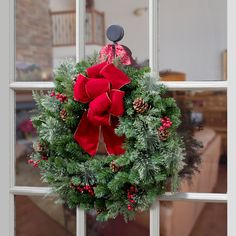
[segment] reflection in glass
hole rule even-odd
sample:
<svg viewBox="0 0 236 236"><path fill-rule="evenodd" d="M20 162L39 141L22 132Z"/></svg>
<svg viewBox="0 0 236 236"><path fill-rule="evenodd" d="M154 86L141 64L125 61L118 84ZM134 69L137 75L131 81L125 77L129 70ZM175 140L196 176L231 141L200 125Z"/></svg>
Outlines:
<svg viewBox="0 0 236 236"><path fill-rule="evenodd" d="M87 236L121 236L119 235L125 236L129 236L133 235L138 236L148 236L149 234L149 212L150 211L137 214L135 220L127 223L124 222L123 218L119 216L114 220L110 220L107 222L97 222L96 219L96 212L91 212L87 213L86 218L86 228Z"/></svg>
<svg viewBox="0 0 236 236"><path fill-rule="evenodd" d="M198 150L200 155L201 161L199 168L199 172L196 172L191 181L185 180L182 181L180 191L187 192L204 192L225 193L227 190L227 138L227 97L225 91L175 91L170 93L177 101L182 113L182 128L180 128L184 135L191 129L195 138L202 143L203 147ZM191 158L191 153L189 155Z"/></svg>
<svg viewBox="0 0 236 236"><path fill-rule="evenodd" d="M16 93L16 112L15 110L16 118L16 147L15 151L16 163L15 162L16 170L16 185L25 186L46 186L46 184L41 182L40 178L40 174L38 168L32 168L32 166L28 164L29 156L33 150L32 146L32 142L36 137L36 131L32 124L30 118L33 114L32 111L35 107L35 103L33 99L31 91L22 91Z"/></svg>
<svg viewBox="0 0 236 236"><path fill-rule="evenodd" d="M166 1L160 1L160 13L159 18L160 22L159 39L160 53L159 57L160 67L161 71L170 71L170 76L177 72L185 73L186 80L196 81L213 80L213 81L226 79L226 61L227 39L227 1L213 1L215 0L204 1L182 0L181 3L178 1L164 0ZM171 76L173 80L178 80L178 77Z"/></svg>
<svg viewBox="0 0 236 236"><path fill-rule="evenodd" d="M76 235L76 221L75 210L71 210L67 208L61 204L55 204L53 198L30 197L24 196L15 196L15 219L16 223L15 234L17 236L30 236L34 235L47 236L51 235L60 236L72 236Z"/></svg>
<svg viewBox="0 0 236 236"><path fill-rule="evenodd" d="M227 204L207 203L186 202L182 201L175 201L173 202L161 202L160 221L160 228L161 236L195 236L206 235L223 236L227 235Z"/></svg>
<svg viewBox="0 0 236 236"><path fill-rule="evenodd" d="M87 44L85 49L87 57L93 55L94 51L98 52L105 43L112 43L105 37L105 31L110 25L114 24L121 25L124 29L124 37L119 43L128 47L131 51L135 60L140 64L144 65L148 65L149 52L148 45L149 45L148 38L148 1L144 0L128 0L130 1L122 0L118 1L112 0L108 1L104 0L95 0L92 8L88 8L86 12L97 12L94 16L87 14L86 29L85 28L87 40L92 40L91 35L95 36L93 43ZM93 21L95 21L94 25L91 29L91 22L93 25Z"/></svg>
<svg viewBox="0 0 236 236"><path fill-rule="evenodd" d="M60 62L62 60L66 58L75 58L75 1L73 0L64 1L50 0L35 1L21 0L16 0L16 13L15 17L16 25L16 71L16 81L48 81L53 79L53 70Z"/></svg>

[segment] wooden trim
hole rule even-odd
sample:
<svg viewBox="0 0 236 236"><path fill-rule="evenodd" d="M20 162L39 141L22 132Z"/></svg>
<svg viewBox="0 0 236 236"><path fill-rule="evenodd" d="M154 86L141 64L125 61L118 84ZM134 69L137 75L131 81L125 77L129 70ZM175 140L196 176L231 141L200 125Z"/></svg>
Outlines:
<svg viewBox="0 0 236 236"><path fill-rule="evenodd" d="M227 50L228 49L224 50L223 55L223 80L227 80Z"/></svg>
<svg viewBox="0 0 236 236"><path fill-rule="evenodd" d="M105 15L103 11L101 14L103 19L103 32L105 32ZM106 42L105 37L105 33L103 35L103 45L105 45L105 40Z"/></svg>
<svg viewBox="0 0 236 236"><path fill-rule="evenodd" d="M77 12L74 10L69 10L65 11L56 11L54 12L50 11L50 15L55 15L68 14L74 14Z"/></svg>
<svg viewBox="0 0 236 236"><path fill-rule="evenodd" d="M93 41L89 42L87 42L86 45L93 45L100 46L104 46L104 43L100 43Z"/></svg>
<svg viewBox="0 0 236 236"><path fill-rule="evenodd" d="M162 195L158 197L158 201L188 201L201 202L205 202L226 203L228 198L228 194L212 193L201 193L181 192L174 193L168 192L167 192ZM10 189L11 193L15 195L37 196L43 196L52 193L52 188L50 187L37 187L19 186L15 186Z"/></svg>
<svg viewBox="0 0 236 236"><path fill-rule="evenodd" d="M92 42L96 41L95 40L96 31L95 33L96 30L95 25L95 13L94 15L95 11L93 8L91 12L92 27Z"/></svg>
<svg viewBox="0 0 236 236"><path fill-rule="evenodd" d="M86 13L90 13L101 14L101 12L100 12L95 9L88 9L87 8Z"/></svg>
<svg viewBox="0 0 236 236"><path fill-rule="evenodd" d="M63 44L53 44L53 47L61 47L74 46L77 44L75 43L71 43L65 44L67 43Z"/></svg>
<svg viewBox="0 0 236 236"><path fill-rule="evenodd" d="M226 90L228 85L227 81L221 81L203 82L182 81L178 82L157 82L166 85L169 90L218 90ZM52 82L44 82L40 81L36 82L32 82L28 81L30 82L13 82L10 84L10 88L14 90L35 90L46 89L50 89L54 88L54 83Z"/></svg>
<svg viewBox="0 0 236 236"><path fill-rule="evenodd" d="M100 12L94 9L87 9L86 12L86 14L90 14L91 18L91 28L92 26L91 33L91 40L90 40L84 44L88 45L95 44L95 45L102 46L105 44L105 34L102 35L102 39L101 37L97 43L96 38L96 18L97 16L102 17L102 21L101 23L103 28L103 32L105 32L105 25L104 12ZM72 10L67 10L69 11L62 11L50 12L51 18L51 25L53 25L53 17L56 16L60 16L65 17L65 15L77 14L76 11ZM76 46L76 38L75 42L71 42L71 40L69 40L70 42L61 43L59 39L58 43L54 41L56 40L53 40L52 46L55 47L61 47Z"/></svg>

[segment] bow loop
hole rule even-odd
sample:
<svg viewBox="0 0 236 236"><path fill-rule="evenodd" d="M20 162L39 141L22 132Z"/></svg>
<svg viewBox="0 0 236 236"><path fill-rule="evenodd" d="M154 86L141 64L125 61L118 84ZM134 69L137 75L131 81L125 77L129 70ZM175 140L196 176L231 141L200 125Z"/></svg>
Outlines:
<svg viewBox="0 0 236 236"><path fill-rule="evenodd" d="M85 88L87 95L90 99L94 99L102 94L107 92L110 91L110 82L108 80L104 79L99 79L91 78L93 79L89 79L85 86Z"/></svg>
<svg viewBox="0 0 236 236"><path fill-rule="evenodd" d="M88 77L93 78L95 78L100 77L100 73L101 69L105 67L108 63L107 62L103 62L103 63L96 64L88 68L87 68L86 72L87 72Z"/></svg>
<svg viewBox="0 0 236 236"><path fill-rule="evenodd" d="M100 72L101 75L105 78L109 80L112 85L112 88L115 89L119 89L123 87L125 85L130 83L131 81L127 75L123 72L117 68L112 64L109 64L104 67L103 68Z"/></svg>
<svg viewBox="0 0 236 236"><path fill-rule="evenodd" d="M110 93L111 102L111 106L109 110L109 114L110 112L113 116L117 116L118 117L123 115L124 111L124 105L123 98L125 94L123 91L119 90L112 89Z"/></svg>
<svg viewBox="0 0 236 236"><path fill-rule="evenodd" d="M87 85L88 80L89 79L84 76L85 75L79 74L77 77L76 84L75 82L74 89L74 100L79 101L83 103L86 103L90 101L90 99L87 94L85 87L86 83Z"/></svg>
<svg viewBox="0 0 236 236"><path fill-rule="evenodd" d="M103 93L92 101L89 105L88 115L88 119L95 125L99 126L102 125L109 126L111 125L110 120L110 115L108 112L109 108L110 108L112 103L107 93Z"/></svg>

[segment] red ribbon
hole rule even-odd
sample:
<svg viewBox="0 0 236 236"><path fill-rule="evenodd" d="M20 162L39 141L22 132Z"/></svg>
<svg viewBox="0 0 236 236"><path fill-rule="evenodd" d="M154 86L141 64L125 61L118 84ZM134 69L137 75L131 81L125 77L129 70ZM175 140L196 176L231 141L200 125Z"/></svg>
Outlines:
<svg viewBox="0 0 236 236"><path fill-rule="evenodd" d="M87 69L88 78L81 74L78 75L74 88L74 100L84 103L89 103L89 108L83 115L74 135L75 139L84 150L92 156L96 154L98 148L100 131L102 133L108 154L120 155L126 151L122 147L124 140L124 136L120 137L115 134L114 129L118 126L118 121L117 117L122 116L124 112L123 96L124 98L125 92L120 90L123 86L130 83L129 77L113 65L106 62L102 62Z"/></svg>
<svg viewBox="0 0 236 236"><path fill-rule="evenodd" d="M117 44L109 44L103 47L100 51L99 58L101 62L107 61L109 63L113 63L114 59L117 57L119 57L121 63L125 65L132 65L133 63L133 59L131 55L131 51L121 45L116 43Z"/></svg>

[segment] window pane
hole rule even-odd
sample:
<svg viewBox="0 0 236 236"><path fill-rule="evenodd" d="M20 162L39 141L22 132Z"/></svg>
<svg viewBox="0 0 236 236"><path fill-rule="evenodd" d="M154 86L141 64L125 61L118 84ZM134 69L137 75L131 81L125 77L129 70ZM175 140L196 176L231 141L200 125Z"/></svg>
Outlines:
<svg viewBox="0 0 236 236"><path fill-rule="evenodd" d="M182 113L182 125L180 129L181 134L188 140L192 131L193 133L193 137L201 143L204 146L198 150L199 155L202 163L199 166L199 172L195 172L191 182L185 179L182 182L180 191L187 192L223 193L227 192L227 120L227 97L225 91L175 91L170 93L177 101ZM190 164L196 160L196 159L191 149L189 149L189 145L186 144L188 160ZM184 176L188 176L188 169L185 168Z"/></svg>
<svg viewBox="0 0 236 236"><path fill-rule="evenodd" d="M16 222L15 235L18 236L30 236L34 235L47 236L51 235L62 236L71 236L76 235L76 221L75 210L71 210L60 204L55 204L53 198L49 198L20 196L15 196L15 218Z"/></svg>
<svg viewBox="0 0 236 236"><path fill-rule="evenodd" d="M227 235L227 204L207 203L201 203L178 201L172 202L161 202L160 221L160 228L161 236L200 236L206 235L223 236Z"/></svg>
<svg viewBox="0 0 236 236"><path fill-rule="evenodd" d="M115 220L111 220L107 222L100 222L96 221L96 212L91 212L86 215L86 222L87 220L86 228L87 236L118 236L122 235L123 236L129 236L133 235L138 236L149 236L149 211L147 212L141 213L137 214L137 215L134 221L131 221L127 223L125 223L122 217L118 216Z"/></svg>
<svg viewBox="0 0 236 236"><path fill-rule="evenodd" d="M53 68L55 68L61 60L70 57L75 58L75 1L70 0L66 1L44 0L38 1L20 0L16 0L16 81L38 81L40 80L45 81L52 80L52 76Z"/></svg>
<svg viewBox="0 0 236 236"><path fill-rule="evenodd" d="M94 1L94 10L88 7L87 9L86 22L86 40L87 44L85 50L86 48L86 56L93 55L94 51L98 52L105 43L111 43L106 37L105 32L108 27L113 24L121 25L124 29L124 37L122 41L120 41L121 44L127 46L132 52L133 58L139 63L143 65L148 63L148 56L149 52L148 45L148 1L144 0L128 0L130 1L122 0L118 1L112 0L108 1L104 0L98 0Z"/></svg>
<svg viewBox="0 0 236 236"><path fill-rule="evenodd" d="M33 99L31 91L22 91L20 92L16 92L16 148L15 152L16 158L16 164L15 162L16 170L16 185L25 186L45 186L47 185L40 180L40 174L38 168L34 168L28 164L28 160L30 159L30 155L33 150L32 146L32 142L36 139L36 131L31 122L29 118L33 115L32 111L35 107L35 103Z"/></svg>
<svg viewBox="0 0 236 236"><path fill-rule="evenodd" d="M219 1L211 0L207 1L201 0L182 0L178 1L166 0L160 2L160 68L165 80L190 80L194 81L199 80L222 80L226 79L226 61L227 39L227 0Z"/></svg>

